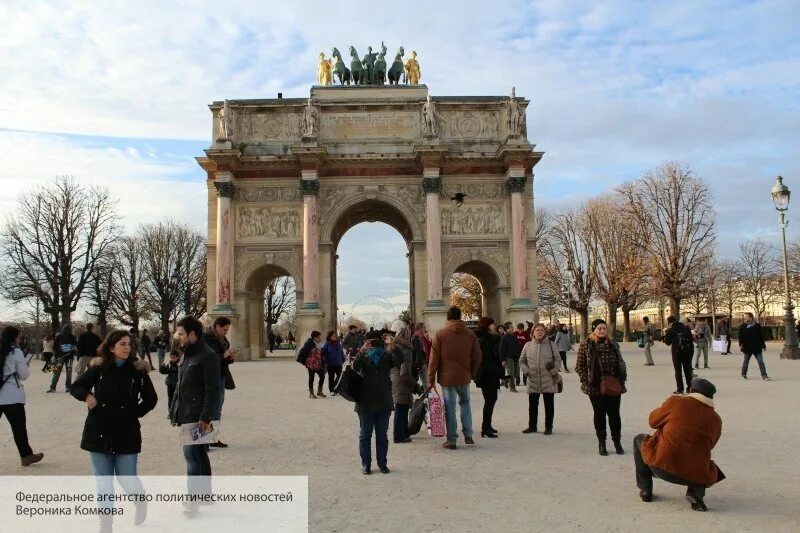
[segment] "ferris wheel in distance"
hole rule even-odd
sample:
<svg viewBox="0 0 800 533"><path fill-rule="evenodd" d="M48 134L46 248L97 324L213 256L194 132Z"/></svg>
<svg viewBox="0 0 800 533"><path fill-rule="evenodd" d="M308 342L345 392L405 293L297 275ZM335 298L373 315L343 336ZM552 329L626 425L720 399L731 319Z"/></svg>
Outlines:
<svg viewBox="0 0 800 533"><path fill-rule="evenodd" d="M382 322L394 320L398 315L395 305L391 303L388 299L382 296L374 294L368 294L361 297L352 304L350 311L350 316L359 316L356 311L359 306L372 305L381 308L374 310L370 310L360 313L365 318L369 317L372 322L370 325L375 326L382 326Z"/></svg>

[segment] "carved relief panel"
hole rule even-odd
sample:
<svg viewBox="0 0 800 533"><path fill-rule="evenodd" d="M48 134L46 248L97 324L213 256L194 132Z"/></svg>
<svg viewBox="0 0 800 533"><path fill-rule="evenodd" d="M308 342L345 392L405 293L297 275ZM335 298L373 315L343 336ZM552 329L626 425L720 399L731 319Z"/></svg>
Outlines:
<svg viewBox="0 0 800 533"><path fill-rule="evenodd" d="M292 202L301 200L301 193L300 188L296 186L286 187L244 187L238 186L235 191L235 199L239 202Z"/></svg>
<svg viewBox="0 0 800 533"><path fill-rule="evenodd" d="M298 210L294 208L250 207L239 207L237 214L237 238L242 239L273 238L293 239L301 236L301 222Z"/></svg>
<svg viewBox="0 0 800 533"><path fill-rule="evenodd" d="M458 235L481 236L492 235L501 236L506 234L506 218L504 209L499 205L487 205L479 207L446 207L441 210L442 235Z"/></svg>
<svg viewBox="0 0 800 533"><path fill-rule="evenodd" d="M294 142L300 139L299 121L301 117L300 113L276 112L272 113L256 112L240 112L238 119L239 134L237 140L247 142L263 143L278 142Z"/></svg>
<svg viewBox="0 0 800 533"><path fill-rule="evenodd" d="M447 140L500 140L501 115L499 111L444 111L440 114L443 127L443 137Z"/></svg>

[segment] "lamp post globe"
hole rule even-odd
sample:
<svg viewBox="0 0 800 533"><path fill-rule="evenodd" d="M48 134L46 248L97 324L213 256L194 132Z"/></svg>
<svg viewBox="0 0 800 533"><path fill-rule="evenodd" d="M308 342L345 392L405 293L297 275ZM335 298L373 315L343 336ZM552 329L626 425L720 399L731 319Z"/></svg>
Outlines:
<svg viewBox="0 0 800 533"><path fill-rule="evenodd" d="M780 357L784 359L800 359L800 348L798 348L798 339L795 330L795 322L793 312L794 307L792 303L790 291L787 247L786 238L786 228L788 224L785 217L790 202L790 189L784 184L782 176L777 176L775 183L771 190L771 194L774 205L779 214L779 223L782 234L784 273L784 283L785 297L784 308L785 312L784 319L784 346Z"/></svg>

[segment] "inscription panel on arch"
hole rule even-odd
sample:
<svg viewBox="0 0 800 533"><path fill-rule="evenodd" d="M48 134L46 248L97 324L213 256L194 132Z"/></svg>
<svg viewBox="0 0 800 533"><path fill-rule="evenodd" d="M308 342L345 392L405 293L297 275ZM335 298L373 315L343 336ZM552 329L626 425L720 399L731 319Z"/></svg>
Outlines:
<svg viewBox="0 0 800 533"><path fill-rule="evenodd" d="M320 138L327 141L344 140L417 139L420 135L419 113L411 111L390 111L386 112L326 112L321 116Z"/></svg>

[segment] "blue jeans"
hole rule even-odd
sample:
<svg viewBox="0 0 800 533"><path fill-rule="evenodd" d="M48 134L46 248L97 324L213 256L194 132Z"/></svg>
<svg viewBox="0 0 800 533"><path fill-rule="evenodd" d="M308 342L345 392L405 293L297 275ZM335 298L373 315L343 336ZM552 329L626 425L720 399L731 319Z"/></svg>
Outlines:
<svg viewBox="0 0 800 533"><path fill-rule="evenodd" d="M205 445L184 445L183 451L187 467L187 487L190 494L206 494L211 492L211 466L208 454L208 447Z"/></svg>
<svg viewBox="0 0 800 533"><path fill-rule="evenodd" d="M221 413L225 395L225 379L223 376L220 380L219 398L216 411L215 412L215 416L212 417L212 420L221 420Z"/></svg>
<svg viewBox="0 0 800 533"><path fill-rule="evenodd" d="M165 358L165 348L163 348L159 347L158 349L157 347L157 353L158 363L160 367L164 362Z"/></svg>
<svg viewBox="0 0 800 533"><path fill-rule="evenodd" d="M95 477L98 494L114 494L114 477L116 476L118 481L127 494L145 494L144 488L137 475L137 466L138 454L108 454L96 452L89 452L92 466ZM101 508L113 508L113 502L104 501L99 504Z"/></svg>
<svg viewBox="0 0 800 533"><path fill-rule="evenodd" d="M753 354L748 354L746 353L743 355L742 376L747 376L748 369L749 363L751 356L756 358L762 378L767 377L767 373L763 359L763 356L761 351Z"/></svg>
<svg viewBox="0 0 800 533"><path fill-rule="evenodd" d="M456 416L456 403L458 403L460 410L462 429L465 438L471 438L473 434L472 419L470 399L470 384L456 386L442 386L445 406L445 413L447 433L447 442L455 443L458 435Z"/></svg>
<svg viewBox="0 0 800 533"><path fill-rule="evenodd" d="M371 466L371 439L374 430L376 443L376 455L377 463L379 467L387 465L388 442L388 432L390 412L381 412L373 413L359 410L358 413L360 426L359 445L359 449L362 466Z"/></svg>

